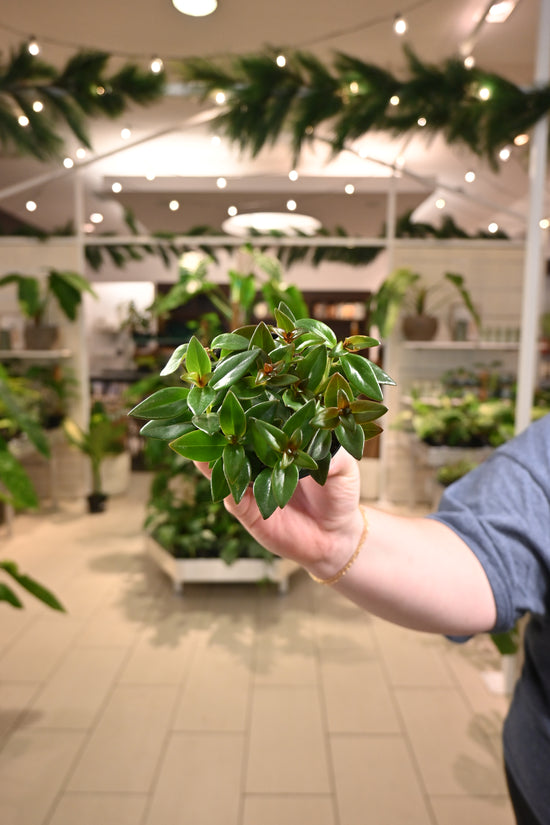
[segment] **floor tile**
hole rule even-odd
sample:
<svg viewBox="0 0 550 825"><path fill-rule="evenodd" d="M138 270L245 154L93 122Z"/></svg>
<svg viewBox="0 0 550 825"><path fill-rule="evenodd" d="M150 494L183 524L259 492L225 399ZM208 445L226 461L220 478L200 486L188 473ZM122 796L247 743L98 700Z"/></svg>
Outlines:
<svg viewBox="0 0 550 825"><path fill-rule="evenodd" d="M156 633L144 633L136 643L119 677L119 683L180 685L187 671L197 639L190 634L182 634L176 643L161 644Z"/></svg>
<svg viewBox="0 0 550 825"><path fill-rule="evenodd" d="M48 821L48 825L138 825L142 821L148 798L144 795L84 794L67 793L62 797L53 814L52 818Z"/></svg>
<svg viewBox="0 0 550 825"><path fill-rule="evenodd" d="M332 798L328 795L324 796L319 795L301 796L296 795L282 796L257 795L257 796L245 796L242 825L306 825L336 825Z"/></svg>
<svg viewBox="0 0 550 825"><path fill-rule="evenodd" d="M458 798L445 798L433 797L431 802L436 818L437 825L463 825L467 823L471 825L514 825L515 820L509 800L505 797L473 798L462 799Z"/></svg>
<svg viewBox="0 0 550 825"><path fill-rule="evenodd" d="M403 738L394 736L344 736L337 735L330 737L340 821L343 825L365 825L366 821L382 825L428 825L431 821L423 791L410 754Z"/></svg>
<svg viewBox="0 0 550 825"><path fill-rule="evenodd" d="M441 689L398 688L395 693L406 730L419 765L428 793L435 795L505 795L505 782L503 774L500 741L501 720L498 715L480 714L472 715L462 699L455 690Z"/></svg>
<svg viewBox="0 0 550 825"><path fill-rule="evenodd" d="M397 686L422 686L444 687L454 686L446 666L445 661L446 647L452 643L437 635L420 633L391 624L380 619L376 619L373 624L373 630L378 643L379 651L391 684Z"/></svg>
<svg viewBox="0 0 550 825"><path fill-rule="evenodd" d="M255 678L257 685L285 685L314 684L317 679L317 651L311 614L306 608L299 609L289 603L288 611L279 599L270 611L268 606L262 610L256 643Z"/></svg>
<svg viewBox="0 0 550 825"><path fill-rule="evenodd" d="M6 741L8 734L15 729L30 726L38 717L37 712L31 713L28 709L31 702L40 687L40 683L22 683L0 682L0 749Z"/></svg>
<svg viewBox="0 0 550 825"><path fill-rule="evenodd" d="M145 793L150 788L166 737L176 697L176 688L163 686L120 686L113 692L75 769L68 786L71 791L90 791Z"/></svg>
<svg viewBox="0 0 550 825"><path fill-rule="evenodd" d="M317 688L301 687L286 687L282 688L258 687L254 691L251 720L246 787L247 793L326 793L330 784L324 732Z"/></svg>
<svg viewBox="0 0 550 825"><path fill-rule="evenodd" d="M145 825L234 825L239 825L240 798L242 790L242 772L244 745L244 737L240 734L174 733L171 738L162 761Z"/></svg>
<svg viewBox="0 0 550 825"><path fill-rule="evenodd" d="M0 754L0 822L4 825L42 825L57 795L62 788L81 747L84 733L69 731L22 731L12 736Z"/></svg>
<svg viewBox="0 0 550 825"><path fill-rule="evenodd" d="M27 628L19 637L16 644L9 648L0 660L0 679L14 681L42 681L52 674L61 659L68 651L81 627L80 623L65 614L56 614L44 608L44 613Z"/></svg>
<svg viewBox="0 0 550 825"><path fill-rule="evenodd" d="M460 688L466 699L470 708L477 713L498 711L503 719L507 712L510 702L510 697L496 695L489 690L482 677L483 673L489 670L497 670L501 667L500 656L489 639L485 637L477 637L464 644L453 644L446 651L445 662L456 683Z"/></svg>
<svg viewBox="0 0 550 825"><path fill-rule="evenodd" d="M39 716L33 723L33 727L87 729L93 724L114 682L126 653L125 648L75 648L71 650L53 676L38 694L32 704L31 711Z"/></svg>

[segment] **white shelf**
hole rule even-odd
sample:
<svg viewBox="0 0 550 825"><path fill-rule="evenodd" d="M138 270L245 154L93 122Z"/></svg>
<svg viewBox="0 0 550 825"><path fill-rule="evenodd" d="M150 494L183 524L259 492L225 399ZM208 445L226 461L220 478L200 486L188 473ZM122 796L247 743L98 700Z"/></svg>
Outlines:
<svg viewBox="0 0 550 825"><path fill-rule="evenodd" d="M16 359L37 361L40 360L56 360L69 358L73 353L68 349L35 350L15 349L9 349L5 350L0 350L0 361Z"/></svg>
<svg viewBox="0 0 550 825"><path fill-rule="evenodd" d="M517 351L519 348L519 342L501 342L479 341L444 341L440 340L430 341L408 341L403 341L403 345L405 349L435 350L460 350L467 351L471 350L498 351Z"/></svg>

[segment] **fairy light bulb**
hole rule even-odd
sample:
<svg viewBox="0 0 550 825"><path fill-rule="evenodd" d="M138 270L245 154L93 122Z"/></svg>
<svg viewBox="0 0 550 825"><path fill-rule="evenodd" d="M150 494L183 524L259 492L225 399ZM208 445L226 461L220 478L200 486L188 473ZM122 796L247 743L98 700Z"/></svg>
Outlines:
<svg viewBox="0 0 550 825"><path fill-rule="evenodd" d="M466 172L464 177L466 182L471 183L475 181L476 177L475 172L470 170Z"/></svg>
<svg viewBox="0 0 550 825"><path fill-rule="evenodd" d="M32 36L29 41L27 48L28 52L33 56L37 56L40 52L40 47L34 36Z"/></svg>
<svg viewBox="0 0 550 825"><path fill-rule="evenodd" d="M427 122L426 118L424 117L419 117L417 121L418 126L422 127L426 126Z"/></svg>
<svg viewBox="0 0 550 825"><path fill-rule="evenodd" d="M79 160L83 160L86 156L86 149L83 147L79 147L76 151L76 156Z"/></svg>
<svg viewBox="0 0 550 825"><path fill-rule="evenodd" d="M162 72L164 65L162 59L156 56L152 60L150 65L150 69L154 74L158 74Z"/></svg>
<svg viewBox="0 0 550 825"><path fill-rule="evenodd" d="M25 205L27 211L32 212L36 211L37 207L36 201L32 200L28 200Z"/></svg>
<svg viewBox="0 0 550 825"><path fill-rule="evenodd" d="M488 87L484 86L480 88L478 92L478 96L481 100L486 101L490 99L491 95L491 91Z"/></svg>
<svg viewBox="0 0 550 825"><path fill-rule="evenodd" d="M65 157L63 161L63 166L68 169L72 168L74 165L74 161L69 157Z"/></svg>
<svg viewBox="0 0 550 825"><path fill-rule="evenodd" d="M514 139L514 144L517 146L522 146L527 144L529 140L529 136L526 134L518 134Z"/></svg>
<svg viewBox="0 0 550 825"><path fill-rule="evenodd" d="M222 105L224 104L226 100L226 96L224 92L222 91L218 91L215 96L215 100L218 105Z"/></svg>
<svg viewBox="0 0 550 825"><path fill-rule="evenodd" d="M505 147L499 151L499 157L502 161L506 162L510 158L511 154L511 150L509 147Z"/></svg>
<svg viewBox="0 0 550 825"><path fill-rule="evenodd" d="M475 60L474 56L470 54L471 55L467 55L464 59L464 64L465 68L469 70L475 67Z"/></svg>
<svg viewBox="0 0 550 825"><path fill-rule="evenodd" d="M349 85L349 89L352 94L358 94L359 90L359 85L357 81L351 81Z"/></svg>
<svg viewBox="0 0 550 825"><path fill-rule="evenodd" d="M550 221L548 218L544 218L540 220L539 224L540 228L545 230L549 228L550 226Z"/></svg>
<svg viewBox="0 0 550 825"><path fill-rule="evenodd" d="M393 25L394 32L401 37L407 30L408 26L406 21L399 13L395 17Z"/></svg>
<svg viewBox="0 0 550 825"><path fill-rule="evenodd" d="M400 102L400 100L399 96L395 95L393 95L390 99L390 101L389 101L392 106L398 106Z"/></svg>
<svg viewBox="0 0 550 825"><path fill-rule="evenodd" d="M20 126L25 127L29 125L29 118L25 115L20 115L18 118L18 122Z"/></svg>
<svg viewBox="0 0 550 825"><path fill-rule="evenodd" d="M178 210L180 206L179 201L175 199L174 199L169 202L169 209L174 212Z"/></svg>
<svg viewBox="0 0 550 825"><path fill-rule="evenodd" d="M286 66L286 59L284 55L280 54L281 55L278 55L276 59L276 63L278 67L282 68Z"/></svg>
<svg viewBox="0 0 550 825"><path fill-rule="evenodd" d="M38 113L42 112L44 108L44 104L39 100L37 100L33 102L32 107L34 112Z"/></svg>

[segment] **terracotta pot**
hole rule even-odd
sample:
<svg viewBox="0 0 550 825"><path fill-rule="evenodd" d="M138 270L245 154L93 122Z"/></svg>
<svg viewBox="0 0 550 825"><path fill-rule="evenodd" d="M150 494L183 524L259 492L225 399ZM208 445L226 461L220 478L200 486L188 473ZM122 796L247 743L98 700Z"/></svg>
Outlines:
<svg viewBox="0 0 550 825"><path fill-rule="evenodd" d="M58 334L58 327L50 325L30 324L25 326L24 331L24 339L26 349L33 350L48 350L53 348L56 342Z"/></svg>
<svg viewBox="0 0 550 825"><path fill-rule="evenodd" d="M404 337L408 340L419 341L427 341L433 339L438 329L438 320L435 316L415 314L417 315L408 315L403 318L402 329Z"/></svg>

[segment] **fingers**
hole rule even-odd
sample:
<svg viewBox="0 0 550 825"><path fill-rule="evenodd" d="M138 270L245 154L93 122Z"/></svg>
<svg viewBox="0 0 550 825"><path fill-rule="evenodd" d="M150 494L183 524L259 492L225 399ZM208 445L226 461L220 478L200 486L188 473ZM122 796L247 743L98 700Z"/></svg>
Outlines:
<svg viewBox="0 0 550 825"><path fill-rule="evenodd" d="M211 476L211 471L208 462L200 462L196 461L192 463L194 463L196 467L202 474L208 478L212 477Z"/></svg>

